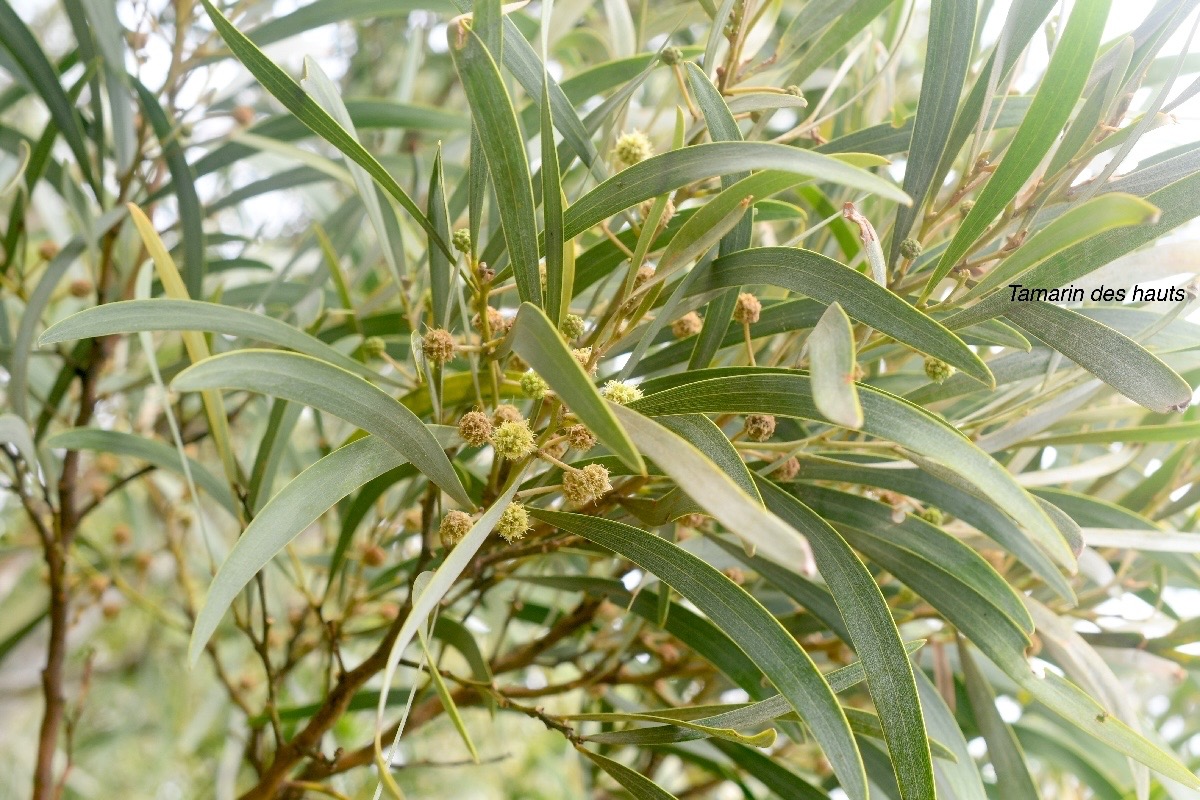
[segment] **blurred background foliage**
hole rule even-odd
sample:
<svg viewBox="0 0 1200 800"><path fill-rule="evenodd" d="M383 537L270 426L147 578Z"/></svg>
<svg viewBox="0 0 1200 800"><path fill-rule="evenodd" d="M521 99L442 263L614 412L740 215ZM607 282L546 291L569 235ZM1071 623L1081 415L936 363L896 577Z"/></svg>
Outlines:
<svg viewBox="0 0 1200 800"><path fill-rule="evenodd" d="M430 247L410 216L388 213L388 235L381 237L338 151L313 137L235 58L195 0L0 0L0 183L4 255L0 333L4 367L6 479L0 498L0 797L28 797L44 710L40 671L49 645L46 560L33 519L47 518L20 467L22 435L36 441L45 478L68 474L81 518L67 554L63 722L52 767L64 797L231 798L256 783L280 737L295 736L343 667L367 657L400 614L431 539L425 482L412 476L357 494L303 532L259 587L272 624L226 620L205 659L188 669L188 635L208 583L240 529L213 496L192 497L176 467L171 410L197 466L220 472L198 395L163 389L189 362L178 333L153 333L155 375L136 336L34 344L49 325L101 302L163 294L144 270L144 239L124 219L124 202L141 205L170 247L193 297L261 312L334 344L414 405L430 408L409 334L424 331ZM585 122L594 114L595 172L569 164L562 185L571 203L621 166L611 154L623 132L644 130L656 152L670 151L679 118L690 142L705 138L693 82L655 55L669 43L691 62L729 49L711 20L728 14L747 74L718 82L747 139L890 158L858 163L908 191L905 156L928 62L966 44L964 103L1016 18L1031 18L1010 73L992 76L997 124L961 141L915 217L925 255L900 255L893 200L831 183L790 189L756 207L756 245L800 244L870 274L876 255L840 209L852 200L881 233L889 286L914 304L934 290L950 310L987 275L983 269L925 283L1035 95L1070 15L1086 15L1089 3L980 2L955 42L928 38L958 0L677 2L558 0L545 30L539 2L507 15L537 53L548 42L547 69ZM799 454L810 485L845 487L890 506L894 521L920 517L963 538L1010 584L1049 605L1054 645L1032 644L1037 668L1063 671L1104 704L1127 703L1125 718L1194 769L1200 760L1197 624L1200 582L1191 535L1200 516L1196 407L1178 417L1131 403L1144 397L1117 375L1093 381L1030 334L1038 365L1002 374L995 364L1031 348L1019 329L983 319L964 336L1002 383L993 392L959 374L943 384L920 355L868 330L855 315L861 380L926 406L979 441L1025 486L1062 509L1054 521L1074 536L1097 530L1063 593L961 519L986 502L964 490L955 503L850 477L855 464L894 453L865 437L813 438L813 429L784 417L772 446L739 450L764 475L772 459ZM471 114L450 49L460 4L433 0L241 0L220 9L298 81L310 56L335 83L362 144L424 209L439 152L454 229L468 225L468 205L483 194L483 242L504 244L494 198L471 184ZM1086 88L1074 153L1032 155L1060 183L1024 187L1022 213L1073 201L1115 177L1132 197L1170 189L1169 225L1140 211L1153 233L1070 279L1079 287L1182 286L1197 268L1197 102L1196 1L1118 2L1103 21L1100 63L1125 63L1131 78ZM753 694L652 623L624 610L644 573L586 546L482 574L454 611L489 660L513 654L582 607L588 622L505 678L552 715L747 701ZM944 797L1199 797L1080 735L979 654L979 673L961 661L946 610L867 559L905 640L928 639L913 662L944 699L982 782L937 774ZM507 715L463 700L461 715L482 763L477 765L426 679L405 663L396 684L421 689L393 773L408 797L505 798L660 797L607 778L536 712ZM682 797L815 797L837 788L828 760L786 719L771 760L795 773L776 773L743 744L603 748ZM239 393L226 399L237 459L266 482L229 501L255 512L280 488L355 432L333 415ZM837 616L808 608L830 597L823 588L787 591L736 553L688 535L721 527L689 515L677 528L680 541L761 600L826 672L855 661ZM1195 387L1200 339L1188 302L1094 310L1093 318L1138 339ZM593 323L621 286L612 281L652 207L579 237L573 310ZM793 294L768 290L757 363L795 365L808 359L810 319L784 315ZM358 521L330 618L313 618L305 574L323 574L347 516ZM321 740L325 759L361 749L375 735L374 697L367 689ZM51 437L79 427L136 434L159 450L119 449ZM617 377L668 291L615 342L600 378ZM863 746L873 796L901 798L881 740ZM539 103L505 72L536 168ZM313 785L336 796L369 797L375 773L362 767ZM639 376L681 373L689 353L668 344L634 365ZM572 687L594 656L625 669L622 680ZM674 197L680 212L716 195L718 184L696 180ZM737 327L705 366L746 364ZM993 228L993 262L1019 250L1027 232ZM477 500L489 468L464 457L459 473ZM586 596L551 576L623 580ZM465 677L473 665L447 647L441 669ZM873 708L862 686L842 696L850 708ZM510 319L518 304L511 285L494 300ZM214 333L207 345L220 354L243 340ZM1172 538L1167 552L1147 542L1147 531ZM718 419L735 440L741 423L728 414ZM79 258L55 259L76 240Z"/></svg>

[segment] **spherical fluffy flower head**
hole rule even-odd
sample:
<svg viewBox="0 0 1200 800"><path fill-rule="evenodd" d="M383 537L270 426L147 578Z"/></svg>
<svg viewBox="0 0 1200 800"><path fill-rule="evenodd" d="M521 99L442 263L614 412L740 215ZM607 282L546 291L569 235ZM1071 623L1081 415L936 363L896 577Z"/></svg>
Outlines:
<svg viewBox="0 0 1200 800"><path fill-rule="evenodd" d="M471 411L463 415L459 422L458 429L461 438L471 446L480 446L486 443L491 437L493 426L487 415L479 411Z"/></svg>
<svg viewBox="0 0 1200 800"><path fill-rule="evenodd" d="M522 377L520 383L521 388L524 395L532 399L538 400L544 397L549 388L547 382L539 375L533 371L527 371Z"/></svg>
<svg viewBox="0 0 1200 800"><path fill-rule="evenodd" d="M588 374L595 375L598 369L598 365L593 365L589 368L588 364L592 356L592 347L583 347L572 349L572 355Z"/></svg>
<svg viewBox="0 0 1200 800"><path fill-rule="evenodd" d="M502 513L496 525L496 532L510 544L524 537L529 528L529 517L525 507L518 503L511 503Z"/></svg>
<svg viewBox="0 0 1200 800"><path fill-rule="evenodd" d="M748 436L752 439L760 442L768 440L773 436L776 426L776 420L774 416L763 414L751 414L746 417L745 422L745 430Z"/></svg>
<svg viewBox="0 0 1200 800"><path fill-rule="evenodd" d="M383 355L386 351L386 342L382 337L376 336L371 336L364 340L363 345L364 352L368 357L377 358Z"/></svg>
<svg viewBox="0 0 1200 800"><path fill-rule="evenodd" d="M573 503L583 505L597 499L612 490L607 468L598 464L587 465L581 470L564 473L562 486L564 496Z"/></svg>
<svg viewBox="0 0 1200 800"><path fill-rule="evenodd" d="M900 245L900 252L903 257L910 260L915 259L922 254L923 248L920 242L912 237L903 239Z"/></svg>
<svg viewBox="0 0 1200 800"><path fill-rule="evenodd" d="M493 413L492 420L493 425L499 425L506 422L519 422L523 421L523 416L520 411L516 406L509 404L499 404Z"/></svg>
<svg viewBox="0 0 1200 800"><path fill-rule="evenodd" d="M925 373L930 380L940 384L953 375L955 370L952 366L934 357L926 357L924 363L924 369Z"/></svg>
<svg viewBox="0 0 1200 800"><path fill-rule="evenodd" d="M445 363L453 358L455 346L454 338L450 332L443 329L431 329L422 338L422 352L429 361L438 364Z"/></svg>
<svg viewBox="0 0 1200 800"><path fill-rule="evenodd" d="M583 334L585 330L584 320L580 316L573 314L567 314L560 325L560 329L564 336L569 340L575 339Z"/></svg>
<svg viewBox="0 0 1200 800"><path fill-rule="evenodd" d="M519 422L504 422L495 429L492 434L492 443L498 455L508 460L517 460L530 454L535 449L535 439L525 420Z"/></svg>
<svg viewBox="0 0 1200 800"><path fill-rule="evenodd" d="M618 138L613 152L618 161L628 166L635 165L653 154L653 145L643 132L635 130L623 134Z"/></svg>
<svg viewBox="0 0 1200 800"><path fill-rule="evenodd" d="M739 323L748 324L753 324L758 322L760 317L762 308L761 303L752 293L742 293L738 296L733 313L733 319Z"/></svg>
<svg viewBox="0 0 1200 800"><path fill-rule="evenodd" d="M443 518L439 527L439 537L445 549L451 549L461 541L470 530L473 524L471 517L464 512L457 510L451 510Z"/></svg>
<svg viewBox="0 0 1200 800"><path fill-rule="evenodd" d="M776 469L773 473L772 477L779 481L791 481L800 473L800 461L796 457L791 457Z"/></svg>
<svg viewBox="0 0 1200 800"><path fill-rule="evenodd" d="M682 339L699 334L703 326L703 321L699 314L693 311L686 314L673 322L671 327L673 335L678 339Z"/></svg>
<svg viewBox="0 0 1200 800"><path fill-rule="evenodd" d="M644 393L636 386L626 382L614 380L610 380L604 386L601 393L607 399L620 405L626 405L642 398Z"/></svg>
<svg viewBox="0 0 1200 800"><path fill-rule="evenodd" d="M638 270L635 276L635 287L640 286L644 284L655 276L656 272L654 267L647 265L642 265Z"/></svg>
<svg viewBox="0 0 1200 800"><path fill-rule="evenodd" d="M488 306L486 312L489 331L492 336L505 333L509 326L509 321L498 309ZM472 327L478 331L482 331L481 317L476 313L472 318Z"/></svg>
<svg viewBox="0 0 1200 800"><path fill-rule="evenodd" d="M577 424L568 428L566 432L567 439L571 447L582 452L586 452L596 445L597 440L594 434L583 424Z"/></svg>

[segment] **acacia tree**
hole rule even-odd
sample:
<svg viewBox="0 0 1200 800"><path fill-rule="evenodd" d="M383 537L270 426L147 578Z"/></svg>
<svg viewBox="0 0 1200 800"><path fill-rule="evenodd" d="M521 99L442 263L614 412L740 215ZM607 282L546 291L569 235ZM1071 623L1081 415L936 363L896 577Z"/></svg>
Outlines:
<svg viewBox="0 0 1200 800"><path fill-rule="evenodd" d="M67 0L30 16L0 3L0 147L6 156L3 282L5 613L0 620L0 672L39 697L17 705L9 791L44 798L116 793L246 797L452 796L821 797L836 789L849 798L1183 797L1198 788L1190 590L1199 588L1196 384L1200 375L1200 331L1184 314L1198 291L1184 281L1153 296L1089 294L1177 272L1161 239L1200 215L1196 141L1134 159L1132 149L1196 93L1194 57L1161 53L1175 32L1196 25L1196 0L1158 1L1134 30L1105 42L1108 0L1016 0L1006 12L955 0L674 3L315 2L284 12L269 3L176 0L165 10ZM281 67L299 43L350 19L357 48L339 85L316 59ZM1045 41L1050 58L1035 75L1025 59ZM1018 301L1015 287L1066 292Z"/></svg>

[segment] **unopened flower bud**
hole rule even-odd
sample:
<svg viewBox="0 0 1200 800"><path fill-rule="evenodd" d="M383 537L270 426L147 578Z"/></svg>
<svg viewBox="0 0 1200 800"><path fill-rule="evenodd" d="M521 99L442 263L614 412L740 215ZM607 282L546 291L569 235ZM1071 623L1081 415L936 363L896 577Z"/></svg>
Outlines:
<svg viewBox="0 0 1200 800"><path fill-rule="evenodd" d="M952 366L936 358L931 356L924 359L924 369L925 373L930 380L936 383L942 383L954 374L955 370Z"/></svg>
<svg viewBox="0 0 1200 800"><path fill-rule="evenodd" d="M364 340L363 345L364 354L368 357L373 358L380 358L386 351L386 342L382 337L376 336L371 336Z"/></svg>
<svg viewBox="0 0 1200 800"><path fill-rule="evenodd" d="M560 326L560 330L568 340L572 340L582 335L585 330L584 320L580 316L573 314L567 314L564 318Z"/></svg>
<svg viewBox="0 0 1200 800"><path fill-rule="evenodd" d="M383 548L376 544L371 544L363 548L361 555L361 559L364 565L371 567L377 567L383 565L387 559L386 552Z"/></svg>
<svg viewBox="0 0 1200 800"><path fill-rule="evenodd" d="M455 249L462 253L468 253L471 249L472 242L470 230L466 228L455 229L452 235L452 243Z"/></svg>
<svg viewBox="0 0 1200 800"><path fill-rule="evenodd" d="M918 515L921 519L934 525L941 525L944 519L943 512L939 509L930 505Z"/></svg>
<svg viewBox="0 0 1200 800"><path fill-rule="evenodd" d="M53 259L58 253L60 249L58 245L54 242L49 240L45 240L39 244L37 251L40 258L47 261Z"/></svg>
<svg viewBox="0 0 1200 800"><path fill-rule="evenodd" d="M800 461L795 457L791 457L784 462L772 472L772 477L777 481L786 482L791 481L800 473Z"/></svg>
<svg viewBox="0 0 1200 800"><path fill-rule="evenodd" d="M544 397L549 388L547 382L539 375L533 371L528 371L521 377L520 384L523 393L528 397L535 400L539 400Z"/></svg>
<svg viewBox="0 0 1200 800"><path fill-rule="evenodd" d="M675 66L683 61L683 53L680 48L673 46L668 46L663 49L659 55L660 60L665 64L669 66Z"/></svg>
<svg viewBox="0 0 1200 800"><path fill-rule="evenodd" d="M923 247L919 241L911 237L907 237L900 243L900 253L905 259L912 260L917 258L923 253Z"/></svg>

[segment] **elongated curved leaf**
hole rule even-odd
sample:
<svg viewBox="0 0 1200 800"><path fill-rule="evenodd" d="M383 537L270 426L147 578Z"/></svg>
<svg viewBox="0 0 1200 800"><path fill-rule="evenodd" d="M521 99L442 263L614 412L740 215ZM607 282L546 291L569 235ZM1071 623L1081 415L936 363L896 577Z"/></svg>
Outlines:
<svg viewBox="0 0 1200 800"><path fill-rule="evenodd" d="M994 386L994 378L986 365L969 347L947 329L868 277L826 256L807 250L783 247L762 247L742 251L717 259L693 286L690 292L697 294L724 287L748 284L765 284L779 286L810 297L826 305L836 302L853 318L917 349L955 366L989 386Z"/></svg>
<svg viewBox="0 0 1200 800"><path fill-rule="evenodd" d="M339 448L304 470L268 501L247 527L214 577L195 622L189 645L189 660L194 664L232 602L249 581L283 548L340 500L362 485L405 462L405 458L379 437L367 436ZM451 445L456 438L454 429L439 429L443 444ZM203 483L202 475L192 466L198 483Z"/></svg>
<svg viewBox="0 0 1200 800"><path fill-rule="evenodd" d="M365 380L341 368L309 356L278 351L245 350L214 356L190 367L176 377L172 385L179 390L234 389L258 392L307 405L342 418L379 437L403 455L432 481L466 508L474 507L439 442L408 408Z"/></svg>
<svg viewBox="0 0 1200 800"><path fill-rule="evenodd" d="M869 690L878 712L896 776L903 798L930 798L934 793L933 769L917 687L903 642L883 596L870 573L839 534L824 520L796 499L768 481L760 479L760 486L769 508L794 527L804 532L812 546L818 567L827 584L838 589L832 593L865 670Z"/></svg>
<svg viewBox="0 0 1200 800"><path fill-rule="evenodd" d="M564 217L565 237L572 238L611 216L644 200L664 194L692 182L706 178L751 170L766 169L789 172L862 190L902 203L908 202L908 197L892 184L868 172L831 157L778 144L759 142L715 142L694 145L657 155L629 167L587 193L568 208Z"/></svg>
<svg viewBox="0 0 1200 800"><path fill-rule="evenodd" d="M711 566L672 544L628 525L588 516L536 509L532 513L537 518L621 554L667 583L709 616L756 663L809 726L850 798L866 798L865 771L848 722L833 692L811 660L774 617L751 596Z"/></svg>
<svg viewBox="0 0 1200 800"><path fill-rule="evenodd" d="M271 343L333 363L343 368L367 376L374 374L370 370L322 341L288 324L262 314L225 305L185 299L161 299L120 301L83 310L54 324L43 333L38 342L42 344L145 331L206 331Z"/></svg>
<svg viewBox="0 0 1200 800"><path fill-rule="evenodd" d="M864 418L863 431L906 447L965 475L980 491L1021 524L1055 560L1074 571L1075 557L1041 507L1023 490L1003 468L941 419L888 393L860 384L858 388ZM786 370L742 368L726 370L721 369L687 373L687 385L673 386L670 378L646 383L647 396L631 405L633 410L650 415L686 413L769 413L818 420L823 419L813 402L809 376Z"/></svg>
<svg viewBox="0 0 1200 800"><path fill-rule="evenodd" d="M1019 302L1013 304L1007 315L1016 325L1040 339L1132 400L1155 412L1182 411L1191 403L1192 389L1177 373L1140 345L1117 331L1074 311L1043 302Z"/></svg>
<svg viewBox="0 0 1200 800"><path fill-rule="evenodd" d="M640 773L610 758L583 748L579 748L579 752L598 766L608 774L632 795L637 800L678 800L674 796Z"/></svg>
<svg viewBox="0 0 1200 800"><path fill-rule="evenodd" d="M442 239L434 225L384 167L350 135L311 97L286 73L266 57L253 42L242 33L208 0L202 0L206 11L217 31L234 54L271 94L310 129L364 169L424 228L431 240L449 257L453 257L448 244Z"/></svg>
<svg viewBox="0 0 1200 800"><path fill-rule="evenodd" d="M183 467L179 453L173 446L135 434L90 428L77 428L56 433L46 441L47 446L72 450L90 450L115 454L143 460L155 466L183 474ZM233 516L237 517L236 505L228 485L219 479L197 461L189 459L189 468L197 486L202 488Z"/></svg>
<svg viewBox="0 0 1200 800"><path fill-rule="evenodd" d="M556 329L544 312L533 304L523 303L507 340L514 351L542 376L563 401L596 436L604 444L628 466L640 474L644 474L645 466L637 449L612 412L611 408L600 395L581 366L567 348Z"/></svg>
<svg viewBox="0 0 1200 800"><path fill-rule="evenodd" d="M810 368L815 406L827 419L843 427L856 429L862 426L862 412L854 382L855 346L852 329L849 320L839 304L835 302L830 304L808 338Z"/></svg>
<svg viewBox="0 0 1200 800"><path fill-rule="evenodd" d="M927 296L971 248L1005 206L1014 198L1047 154L1063 128L1083 90L1109 11L1109 0L1095 0L1074 7L1061 37L1058 42L1034 100L1014 138L948 247L942 254L923 291L923 297Z"/></svg>
<svg viewBox="0 0 1200 800"><path fill-rule="evenodd" d="M538 237L533 193L523 136L511 101L495 60L474 31L467 31L463 37L463 47L452 46L451 51L470 104L494 187L505 240L521 300L540 306L543 302L539 274Z"/></svg>

